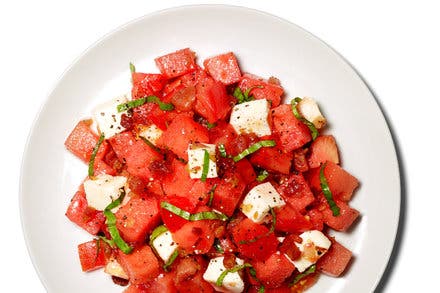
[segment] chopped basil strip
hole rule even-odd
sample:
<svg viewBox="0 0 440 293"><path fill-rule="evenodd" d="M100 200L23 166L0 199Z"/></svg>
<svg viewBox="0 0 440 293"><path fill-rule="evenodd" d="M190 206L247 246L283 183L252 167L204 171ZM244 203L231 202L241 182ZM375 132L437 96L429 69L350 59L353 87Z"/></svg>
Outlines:
<svg viewBox="0 0 440 293"><path fill-rule="evenodd" d="M103 241L108 245L113 248L115 247L115 243L114 240L110 239L105 238L107 237L102 236L98 236L99 239Z"/></svg>
<svg viewBox="0 0 440 293"><path fill-rule="evenodd" d="M331 210L332 210L333 216L339 216L340 212L339 208L336 204L334 200L326 178L324 174L324 170L326 166L327 163L323 163L325 164L321 165L319 179L320 177L320 183L322 191L329 205Z"/></svg>
<svg viewBox="0 0 440 293"><path fill-rule="evenodd" d="M265 288L261 283L261 281L257 278L255 269L252 266L250 269L249 267L249 272L252 278L259 283L260 283L260 286L258 290L259 293L263 293L265 292Z"/></svg>
<svg viewBox="0 0 440 293"><path fill-rule="evenodd" d="M220 220L224 221L229 220L227 216L221 213L213 212L201 212L193 214L192 214L173 205L167 202L161 202L161 207L181 217L186 220L190 221L209 220Z"/></svg>
<svg viewBox="0 0 440 293"><path fill-rule="evenodd" d="M147 98L146 96L147 102L154 103L158 104L160 109L164 111L170 111L174 110L174 105L170 103L165 103L161 101L158 97L154 96L148 96Z"/></svg>
<svg viewBox="0 0 440 293"><path fill-rule="evenodd" d="M116 217L111 210L121 204L125 196L125 191L123 188L121 191L121 195L116 200L111 203L105 208L103 212L105 217L106 217L106 222L108 230L112 238L112 239L116 245L123 253L128 254L132 252L133 248L133 247L130 246L122 239L116 226Z"/></svg>
<svg viewBox="0 0 440 293"><path fill-rule="evenodd" d="M155 151L161 154L162 154L162 150L156 146L150 141L146 138L142 136L140 136L143 141L151 148Z"/></svg>
<svg viewBox="0 0 440 293"><path fill-rule="evenodd" d="M258 290L258 293L264 293L265 291L265 287L262 285L261 285Z"/></svg>
<svg viewBox="0 0 440 293"><path fill-rule="evenodd" d="M238 162L239 161L245 157L259 150L260 148L265 147L272 147L276 146L276 144L274 140L263 140L256 143L255 143L233 158L234 162Z"/></svg>
<svg viewBox="0 0 440 293"><path fill-rule="evenodd" d="M217 238L215 238L214 243L213 245L217 252L224 254L222 253L224 253L224 249L221 247L220 240Z"/></svg>
<svg viewBox="0 0 440 293"><path fill-rule="evenodd" d="M233 273L237 272L246 268L251 268L252 266L252 265L248 263L244 263L243 265L238 265L232 268L233 269L228 269L222 272L221 274L216 281L216 285L219 287L221 287L224 279L228 273Z"/></svg>
<svg viewBox="0 0 440 293"><path fill-rule="evenodd" d="M236 87L233 93L233 96L237 99L238 103L239 104L244 102L248 102L254 100L254 97L249 95L251 94L250 93L253 89L258 88L263 88L263 86L259 85L251 87L244 92L242 91L240 87Z"/></svg>
<svg viewBox="0 0 440 293"><path fill-rule="evenodd" d="M209 208L212 204L214 196L215 189L217 188L217 184L214 184L210 191L209 192L209 200L207 204L208 207L209 205Z"/></svg>
<svg viewBox="0 0 440 293"><path fill-rule="evenodd" d="M221 157L225 158L228 157L224 144L220 144L218 147Z"/></svg>
<svg viewBox="0 0 440 293"><path fill-rule="evenodd" d="M178 256L179 255L178 250L175 250L172 255L171 255L169 260L164 264L163 268L165 272L166 272L170 271L168 269L173 263Z"/></svg>
<svg viewBox="0 0 440 293"><path fill-rule="evenodd" d="M100 147L104 140L106 134L102 133L101 134L98 141L93 150L91 156L88 167L88 176L91 178L95 177L94 176L94 165L96 156Z"/></svg>
<svg viewBox="0 0 440 293"><path fill-rule="evenodd" d="M268 171L264 170L262 170L258 175L256 179L259 182L261 182L265 180L269 175Z"/></svg>
<svg viewBox="0 0 440 293"><path fill-rule="evenodd" d="M307 270L302 273L297 275L289 285L289 287L290 287L298 283L300 280L309 275L315 273L316 269L316 265L315 264L311 266L307 269Z"/></svg>
<svg viewBox="0 0 440 293"><path fill-rule="evenodd" d="M155 228L150 236L150 245L152 245L153 241L162 234L168 231L168 229L163 225L161 225Z"/></svg>
<svg viewBox="0 0 440 293"><path fill-rule="evenodd" d="M134 64L130 62L129 64L130 70L131 74L132 73L136 72L136 69Z"/></svg>
<svg viewBox="0 0 440 293"><path fill-rule="evenodd" d="M216 123L209 123L209 121L206 125L206 126L208 129L212 129L212 128L216 127Z"/></svg>
<svg viewBox="0 0 440 293"><path fill-rule="evenodd" d="M255 238L248 240L243 240L238 243L240 244L248 244L256 242L261 239L268 236L275 231L276 221L276 215L274 210L271 206L270 209L270 210L272 217L272 222L270 230L264 234L256 236Z"/></svg>
<svg viewBox="0 0 440 293"><path fill-rule="evenodd" d="M201 177L201 181L204 182L206 181L209 170L210 161L210 157L208 152L205 148L204 152L203 163L203 165Z"/></svg>
<svg viewBox="0 0 440 293"><path fill-rule="evenodd" d="M318 137L319 133L314 124L306 119L298 112L297 107L297 103L299 103L302 99L298 97L297 97L291 101L291 108L293 113L295 117L304 123L308 127L311 132L312 138L314 140Z"/></svg>

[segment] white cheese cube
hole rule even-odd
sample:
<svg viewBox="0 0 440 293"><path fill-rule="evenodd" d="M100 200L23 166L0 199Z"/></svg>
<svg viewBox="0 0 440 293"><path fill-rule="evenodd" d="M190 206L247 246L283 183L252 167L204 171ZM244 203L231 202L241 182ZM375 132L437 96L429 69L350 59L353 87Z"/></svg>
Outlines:
<svg viewBox="0 0 440 293"><path fill-rule="evenodd" d="M100 211L104 210L111 202L115 200L119 197L121 193L121 189L126 187L127 178L123 176L113 176L105 174L95 176L97 177L93 180L88 178L84 183L84 188L88 205ZM125 193L128 193L127 189Z"/></svg>
<svg viewBox="0 0 440 293"><path fill-rule="evenodd" d="M108 262L105 267L104 270L104 272L110 275L125 279L129 280L128 279L128 275L127 274L119 263L116 259L112 257Z"/></svg>
<svg viewBox="0 0 440 293"><path fill-rule="evenodd" d="M155 124L152 124L148 126L140 126L139 129L138 136L143 137L149 141L154 145L156 145L157 140L159 139L163 132L162 130L158 128Z"/></svg>
<svg viewBox="0 0 440 293"><path fill-rule="evenodd" d="M223 264L224 256L211 259L207 268L203 276L203 279L208 282L213 286L216 291L221 292L229 292L238 293L243 292L244 288L244 283L242 278L239 272L229 273L224 277L221 287L217 286L216 283L218 279L221 275L226 269ZM242 259L236 258L236 264L241 265L244 263Z"/></svg>
<svg viewBox="0 0 440 293"><path fill-rule="evenodd" d="M325 118L320 111L320 110L317 103L313 99L306 97L305 97L297 104L297 108L300 113L303 117L309 121L314 124L314 126L318 129L322 128L326 123L326 119Z"/></svg>
<svg viewBox="0 0 440 293"><path fill-rule="evenodd" d="M173 240L171 233L169 231L165 231L165 232L156 237L153 241L152 244L153 247L157 253L165 263L169 260L171 256L178 247L177 243Z"/></svg>
<svg viewBox="0 0 440 293"><path fill-rule="evenodd" d="M204 164L204 160L205 150L209 153L209 164L208 169L207 178L213 178L217 177L217 168L215 156L216 145L212 144L197 143L193 144L189 144L187 151L188 155L188 167L191 179L201 178Z"/></svg>
<svg viewBox="0 0 440 293"><path fill-rule="evenodd" d="M260 184L251 189L247 195L246 195L240 208L243 213L251 220L256 223L262 223L267 215L269 214L271 208L281 207L285 205L285 202L270 182L265 182L267 183Z"/></svg>
<svg viewBox="0 0 440 293"><path fill-rule="evenodd" d="M268 121L268 117L270 109L270 105L266 99L259 99L252 101L238 104L233 107L230 120L230 124L232 125L236 132L240 134L243 133L249 134L250 133L255 133L258 137L269 135L271 134L271 129Z"/></svg>
<svg viewBox="0 0 440 293"><path fill-rule="evenodd" d="M127 102L126 95L112 100L102 104L96 107L94 111L94 119L96 122L99 130L104 134L106 139L107 139L125 130L125 128L121 126L121 117L126 111L122 112L118 112L117 107L120 104Z"/></svg>
<svg viewBox="0 0 440 293"><path fill-rule="evenodd" d="M331 241L320 231L316 230L312 230L310 231L306 231L299 236L302 238L302 243L295 243L301 252L301 256L296 260L291 261L295 266L299 272L303 272L309 267L314 264L327 252L331 245Z"/></svg>

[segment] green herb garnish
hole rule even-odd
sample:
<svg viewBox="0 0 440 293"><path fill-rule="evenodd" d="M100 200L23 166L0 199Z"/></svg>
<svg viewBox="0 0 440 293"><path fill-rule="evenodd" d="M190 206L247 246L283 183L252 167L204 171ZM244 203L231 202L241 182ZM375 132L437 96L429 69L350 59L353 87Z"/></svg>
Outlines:
<svg viewBox="0 0 440 293"><path fill-rule="evenodd" d="M228 157L224 144L219 144L218 148L220 153L221 157L225 158Z"/></svg>
<svg viewBox="0 0 440 293"><path fill-rule="evenodd" d="M289 285L289 287L290 287L298 283L300 280L309 275L315 273L316 269L316 265L311 265L307 270L302 273L297 275Z"/></svg>
<svg viewBox="0 0 440 293"><path fill-rule="evenodd" d="M258 175L256 179L259 182L261 182L265 180L269 175L268 171L264 170L262 170Z"/></svg>
<svg viewBox="0 0 440 293"><path fill-rule="evenodd" d="M201 177L201 181L204 182L206 181L208 174L209 171L210 159L209 153L206 149L204 150L203 165Z"/></svg>
<svg viewBox="0 0 440 293"><path fill-rule="evenodd" d="M146 96L148 97L144 97L134 100L128 101L128 102L117 105L117 108L118 112L121 112L134 108L144 105L146 103L154 103L158 104L159 108L164 111L169 111L174 110L174 105L170 103L165 103L160 100L157 96Z"/></svg>
<svg viewBox="0 0 440 293"><path fill-rule="evenodd" d="M108 245L113 248L115 247L115 242L111 239L107 239L106 237L102 236L98 236L99 239L103 241Z"/></svg>
<svg viewBox="0 0 440 293"><path fill-rule="evenodd" d="M150 141L146 138L142 136L140 136L143 141L151 148L155 151L161 154L163 154L162 150L156 146Z"/></svg>
<svg viewBox="0 0 440 293"><path fill-rule="evenodd" d="M263 140L256 143L255 143L233 158L234 162L238 162L239 161L245 157L259 150L260 148L265 147L272 147L276 146L276 144L274 140Z"/></svg>
<svg viewBox="0 0 440 293"><path fill-rule="evenodd" d="M207 122L206 125L206 126L208 129L212 129L212 128L216 127L216 123L211 123Z"/></svg>
<svg viewBox="0 0 440 293"><path fill-rule="evenodd" d="M260 286L258 290L258 293L263 293L265 292L265 288L264 285L262 285L260 280L257 278L255 269L252 266L250 269L249 267L249 272L252 278L260 284Z"/></svg>
<svg viewBox="0 0 440 293"><path fill-rule="evenodd" d="M319 179L320 177L320 183L322 191L329 205L331 210L332 210L333 216L339 216L340 212L339 208L334 201L332 193L329 187L328 183L324 174L324 170L326 166L327 163L323 163L325 164L321 165Z"/></svg>
<svg viewBox="0 0 440 293"><path fill-rule="evenodd" d="M263 238L268 236L272 233L274 233L276 224L276 215L274 210L271 206L270 208L270 212L272 216L272 222L270 230L264 234L256 236L255 238L248 240L243 240L238 243L240 244L247 244L254 243Z"/></svg>
<svg viewBox="0 0 440 293"><path fill-rule="evenodd" d="M131 73L135 73L136 71L135 65L134 64L130 62L129 65L130 71Z"/></svg>
<svg viewBox="0 0 440 293"><path fill-rule="evenodd" d="M304 123L308 127L311 132L312 138L314 140L318 137L319 133L314 124L306 119L299 113L297 109L297 105L302 99L298 97L297 97L291 101L291 108L293 113L295 117Z"/></svg>
<svg viewBox="0 0 440 293"><path fill-rule="evenodd" d="M164 233L168 231L168 229L163 225L159 225L161 226L156 227L153 231L150 236L150 242L149 242L152 247L152 245L153 241L158 237Z"/></svg>
<svg viewBox="0 0 440 293"><path fill-rule="evenodd" d="M263 86L259 85L257 86L255 86L251 87L244 92L242 91L240 87L236 87L233 93L233 96L237 99L238 103L239 104L244 102L248 102L254 100L254 97L249 95L251 94L250 93L253 89L258 88L263 88Z"/></svg>
<svg viewBox="0 0 440 293"><path fill-rule="evenodd" d="M220 240L217 238L215 238L214 243L213 245L216 251L223 254L224 253L224 249L221 247Z"/></svg>
<svg viewBox="0 0 440 293"><path fill-rule="evenodd" d="M123 253L128 254L132 252L133 248L133 247L130 246L122 239L116 226L116 217L111 210L120 205L122 202L126 194L124 189L122 189L121 192L120 196L115 200L110 203L103 211L103 213L106 218L106 224L109 232L112 238L112 239L116 245Z"/></svg>
<svg viewBox="0 0 440 293"><path fill-rule="evenodd" d="M170 271L168 269L173 263L178 256L179 254L178 250L176 249L170 257L169 259L163 266L164 271L166 272Z"/></svg>
<svg viewBox="0 0 440 293"><path fill-rule="evenodd" d="M210 191L208 192L209 196L209 200L208 201L207 206L211 207L213 201L215 189L217 188L217 184L214 184Z"/></svg>
<svg viewBox="0 0 440 293"><path fill-rule="evenodd" d="M167 202L162 201L164 202L161 202L161 208L163 208L168 211L177 215L184 219L189 221L210 220L220 220L224 221L229 220L227 216L221 213L215 212L201 212L193 214L192 214L173 205Z"/></svg>
<svg viewBox="0 0 440 293"><path fill-rule="evenodd" d="M238 265L234 267L231 269L224 270L221 274L216 281L216 285L219 287L221 287L223 283L223 281L227 274L237 272L246 268L248 268L252 267L252 265L248 263L244 263L243 265Z"/></svg>
<svg viewBox="0 0 440 293"><path fill-rule="evenodd" d="M105 138L105 134L103 133L101 133L101 134L96 145L95 146L92 152L88 167L88 176L91 178L95 177L94 176L94 167L95 159L100 147L103 142Z"/></svg>

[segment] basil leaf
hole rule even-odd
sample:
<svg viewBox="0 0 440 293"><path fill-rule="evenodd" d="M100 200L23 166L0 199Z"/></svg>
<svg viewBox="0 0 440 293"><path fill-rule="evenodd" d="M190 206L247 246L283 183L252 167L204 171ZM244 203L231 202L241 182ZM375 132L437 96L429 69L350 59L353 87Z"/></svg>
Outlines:
<svg viewBox="0 0 440 293"><path fill-rule="evenodd" d="M213 212L201 212L193 214L190 213L175 206L170 203L166 202L162 201L164 202L161 202L160 206L166 210L179 216L184 219L189 221L210 220L220 220L224 221L229 220L227 216L221 213Z"/></svg>
<svg viewBox="0 0 440 293"><path fill-rule="evenodd" d="M220 275L216 281L216 285L219 287L221 287L223 283L223 281L227 274L237 272L246 268L248 268L252 267L252 265L248 263L244 263L243 265L238 265L234 267L231 269L224 270Z"/></svg>
<svg viewBox="0 0 440 293"><path fill-rule="evenodd" d="M207 204L207 206L211 207L213 201L215 189L217 188L217 184L214 184L210 191L209 192L209 200Z"/></svg>
<svg viewBox="0 0 440 293"><path fill-rule="evenodd" d="M96 145L95 146L92 152L88 167L88 176L91 178L95 177L94 176L94 164L96 156L100 147L104 140L106 134L102 133L101 134Z"/></svg>
<svg viewBox="0 0 440 293"><path fill-rule="evenodd" d="M115 248L115 244L113 240L111 239L107 239L106 237L102 236L98 236L98 238L105 242L108 245L113 248Z"/></svg>
<svg viewBox="0 0 440 293"><path fill-rule="evenodd" d="M319 179L320 177L320 183L322 191L329 205L331 210L332 210L333 216L339 216L340 212L339 208L334 201L332 193L329 187L328 183L324 174L324 170L326 166L327 163L325 163L321 165Z"/></svg>
<svg viewBox="0 0 440 293"><path fill-rule="evenodd" d="M148 97L144 97L134 100L128 101L128 102L117 105L117 108L118 112L122 112L134 108L141 106L148 102L149 103L154 103L158 104L159 108L164 111L170 111L174 109L174 105L169 103L165 103L160 100L157 96L146 96Z"/></svg>
<svg viewBox="0 0 440 293"><path fill-rule="evenodd" d="M163 154L162 150L156 146L150 141L146 138L142 136L139 137L151 148L155 151L161 154Z"/></svg>
<svg viewBox="0 0 440 293"><path fill-rule="evenodd" d="M134 64L130 62L129 64L130 70L131 73L135 73L136 71L135 65Z"/></svg>
<svg viewBox="0 0 440 293"><path fill-rule="evenodd" d="M178 250L176 249L170 257L168 261L164 264L163 268L165 272L166 272L170 271L168 269L173 263L178 256L179 254Z"/></svg>
<svg viewBox="0 0 440 293"><path fill-rule="evenodd" d="M237 86L234 91L233 94L233 96L237 99L238 103L239 104L245 102L247 102L248 101L246 96L244 94L240 88L240 87Z"/></svg>
<svg viewBox="0 0 440 293"><path fill-rule="evenodd" d="M297 107L297 103L299 103L302 99L298 97L297 97L291 101L291 108L294 115L297 119L304 123L308 127L311 132L312 138L314 140L318 137L319 133L314 124L306 119L298 112Z"/></svg>
<svg viewBox="0 0 440 293"><path fill-rule="evenodd" d="M210 157L208 152L205 148L204 152L203 163L203 165L201 177L201 181L204 182L206 181L209 170L210 161Z"/></svg>
<svg viewBox="0 0 440 293"><path fill-rule="evenodd" d="M264 234L256 236L255 238L248 240L243 240L238 243L240 244L247 244L254 243L263 238L268 236L272 233L274 233L276 224L276 215L274 210L271 206L270 208L270 210L272 217L272 222L270 230Z"/></svg>
<svg viewBox="0 0 440 293"><path fill-rule="evenodd" d="M259 182L261 182L265 180L269 175L268 171L264 170L262 170L258 175L256 179Z"/></svg>
<svg viewBox="0 0 440 293"><path fill-rule="evenodd" d="M106 224L109 232L113 240L116 245L123 253L128 254L132 252L133 248L133 247L130 246L122 239L116 226L116 221L117 221L116 217L111 210L121 204L126 194L124 189L121 190L121 195L116 200L111 203L104 209L103 213L106 218Z"/></svg>
<svg viewBox="0 0 440 293"><path fill-rule="evenodd" d="M252 145L239 154L237 156L233 157L234 162L238 162L239 161L245 157L259 150L260 148L265 147L272 147L276 146L276 144L274 140L262 140Z"/></svg>
<svg viewBox="0 0 440 293"><path fill-rule="evenodd" d="M220 144L218 147L221 157L225 158L228 157L224 144Z"/></svg>
<svg viewBox="0 0 440 293"><path fill-rule="evenodd" d="M222 247L221 246L220 242L218 238L215 238L214 243L213 245L217 252L222 253L224 253L224 251Z"/></svg>
<svg viewBox="0 0 440 293"><path fill-rule="evenodd" d="M164 111L170 111L174 110L174 105L170 103L165 103L161 101L158 97L154 96L149 96L145 99L147 99L147 102L154 103L158 104L160 109Z"/></svg>
<svg viewBox="0 0 440 293"><path fill-rule="evenodd" d="M156 227L153 231L150 236L150 242L149 242L152 247L152 245L153 241L162 234L168 231L168 229L163 225L159 225L161 226Z"/></svg>
<svg viewBox="0 0 440 293"><path fill-rule="evenodd" d="M212 128L216 127L216 123L211 123L207 122L206 125L206 126L208 129L212 129Z"/></svg>
<svg viewBox="0 0 440 293"><path fill-rule="evenodd" d="M289 287L290 287L298 283L300 280L309 275L315 273L316 269L316 265L314 264L305 271L302 273L297 275L289 285Z"/></svg>

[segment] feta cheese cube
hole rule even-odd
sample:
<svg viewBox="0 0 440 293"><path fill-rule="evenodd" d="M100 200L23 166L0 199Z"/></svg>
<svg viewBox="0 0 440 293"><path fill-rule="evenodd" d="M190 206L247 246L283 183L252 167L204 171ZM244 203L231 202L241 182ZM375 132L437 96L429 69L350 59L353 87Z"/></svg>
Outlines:
<svg viewBox="0 0 440 293"><path fill-rule="evenodd" d="M296 260L291 261L295 266L299 272L303 272L309 267L314 264L327 252L331 245L331 241L320 231L316 230L312 230L310 231L306 231L299 236L302 238L302 243L295 243L301 252L301 256Z"/></svg>
<svg viewBox="0 0 440 293"><path fill-rule="evenodd" d="M125 128L121 126L121 117L126 111L122 112L118 112L117 107L120 104L124 103L128 101L125 95L121 97L112 100L102 104L96 107L93 115L96 122L99 130L104 134L106 139L107 139L125 130Z"/></svg>
<svg viewBox="0 0 440 293"><path fill-rule="evenodd" d="M110 275L128 280L129 278L127 274L119 263L116 259L112 257L108 262L105 267L104 270L104 272Z"/></svg>
<svg viewBox="0 0 440 293"><path fill-rule="evenodd" d="M226 269L223 263L224 258L225 257L222 256L211 259L207 268L203 276L203 279L208 282L213 286L216 291L221 292L229 292L238 293L243 292L244 288L244 283L242 278L239 272L229 273L224 277L221 287L217 286L216 283L218 279L221 275ZM242 259L236 258L236 264L241 266L244 262Z"/></svg>
<svg viewBox="0 0 440 293"><path fill-rule="evenodd" d="M251 220L256 223L262 223L267 215L269 214L271 208L281 207L285 205L285 202L270 182L265 182L267 183L260 184L251 189L244 199L240 207L241 211Z"/></svg>
<svg viewBox="0 0 440 293"><path fill-rule="evenodd" d="M149 141L154 145L156 145L157 140L159 139L163 132L163 131L154 124L152 124L148 126L140 126L138 130L138 136L143 137Z"/></svg>
<svg viewBox="0 0 440 293"><path fill-rule="evenodd" d="M171 233L169 231L165 231L165 232L156 237L152 242L152 245L155 250L160 257L165 263L169 260L171 256L178 247L177 243L173 240Z"/></svg>
<svg viewBox="0 0 440 293"><path fill-rule="evenodd" d="M202 177L202 173L203 169L204 161L205 150L209 153L209 164L208 169L207 178L213 178L217 177L217 168L215 156L216 145L212 144L196 143L194 144L189 144L187 151L188 155L188 165L190 176L193 179Z"/></svg>
<svg viewBox="0 0 440 293"><path fill-rule="evenodd" d="M127 178L123 176L113 176L105 174L95 176L97 177L93 180L88 178L84 183L84 188L88 205L100 211L104 210L111 202L115 200L119 197L121 193L121 189L126 187Z"/></svg>
<svg viewBox="0 0 440 293"><path fill-rule="evenodd" d="M270 109L269 103L265 98L256 100L235 105L232 110L230 121L230 123L238 134L244 133L255 133L258 137L269 135L271 134L271 129L268 121L268 117Z"/></svg>
<svg viewBox="0 0 440 293"><path fill-rule="evenodd" d="M314 126L318 129L322 128L326 123L326 120L320 111L320 110L317 103L313 99L306 97L300 101L297 105L298 110L303 117L309 121L314 124Z"/></svg>

